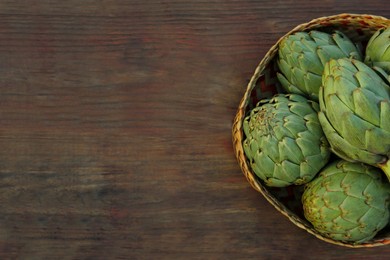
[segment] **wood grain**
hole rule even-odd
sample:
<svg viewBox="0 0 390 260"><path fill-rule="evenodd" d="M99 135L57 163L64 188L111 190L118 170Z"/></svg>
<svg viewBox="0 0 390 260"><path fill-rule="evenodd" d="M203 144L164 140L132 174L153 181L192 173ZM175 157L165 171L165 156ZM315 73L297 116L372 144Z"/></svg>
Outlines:
<svg viewBox="0 0 390 260"><path fill-rule="evenodd" d="M346 12L375 14L390 17L390 7L383 1L271 1L239 0L125 1L104 0L68 1L18 1L4 0L0 5L0 259L295 259L305 257L349 259L384 259L390 252L389 247L353 250L324 243L296 227L274 209L246 183L233 154L231 140L231 123L247 82L258 62L276 40L295 26L316 17Z"/></svg>

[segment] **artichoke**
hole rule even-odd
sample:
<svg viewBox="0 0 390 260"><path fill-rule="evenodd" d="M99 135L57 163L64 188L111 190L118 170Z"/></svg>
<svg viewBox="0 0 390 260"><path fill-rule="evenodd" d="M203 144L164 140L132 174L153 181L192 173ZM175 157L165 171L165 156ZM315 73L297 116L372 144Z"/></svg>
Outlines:
<svg viewBox="0 0 390 260"><path fill-rule="evenodd" d="M257 105L244 120L243 127L246 138L243 143L243 147L251 167L255 174L269 186L282 187L294 184L298 185L306 183L311 180L328 161L330 153L329 145L324 135L319 122L317 114L319 108L318 104L299 95L293 94L278 94L271 99L260 101Z"/></svg>
<svg viewBox="0 0 390 260"><path fill-rule="evenodd" d="M327 63L324 70L323 79L323 85L320 89L319 95L320 107L319 119L325 134L331 146L332 151L340 157L349 161L358 161L382 168L389 177L390 175L390 86L373 70L362 62L344 58L345 59L332 60Z"/></svg>
<svg viewBox="0 0 390 260"><path fill-rule="evenodd" d="M277 74L278 79L287 92L303 95L318 102L318 92L321 85L321 77L325 63L332 58L336 59L346 57L362 60L361 52L348 37L342 33L337 31L331 34L313 30L309 32L298 32L285 38L280 42L279 47L278 66L281 72Z"/></svg>
<svg viewBox="0 0 390 260"><path fill-rule="evenodd" d="M367 45L366 50L365 63L372 67L376 66L381 68L390 74L390 28L382 28L377 31L370 39Z"/></svg>
<svg viewBox="0 0 390 260"><path fill-rule="evenodd" d="M387 225L389 218L389 203L390 197L389 188L389 184L381 181L380 169L361 163L354 163L341 160L327 165L314 180L306 185L302 198L303 208L305 217L313 226L320 233L335 240L348 242L361 243L374 237L378 231L382 229Z"/></svg>

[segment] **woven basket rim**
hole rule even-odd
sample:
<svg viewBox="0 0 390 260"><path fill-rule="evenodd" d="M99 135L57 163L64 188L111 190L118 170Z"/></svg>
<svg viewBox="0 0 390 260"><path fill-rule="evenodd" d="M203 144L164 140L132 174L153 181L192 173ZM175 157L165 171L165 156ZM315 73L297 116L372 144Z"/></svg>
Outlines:
<svg viewBox="0 0 390 260"><path fill-rule="evenodd" d="M314 27L322 26L326 26L330 23L337 21L346 20L354 22L360 22L362 21L370 23L381 24L378 26L390 26L390 20L382 16L366 14L342 13L334 15L319 17L305 23L300 24L295 27L277 40L277 42L271 47L257 66L246 88L246 90L240 102L233 122L232 133L233 149L241 169L247 180L253 188L262 194L270 204L297 226L305 230L316 237L326 242L341 246L353 248L361 248L381 246L390 244L390 239L385 239L381 241L369 242L359 244L355 244L338 241L325 237L313 229L307 222L298 217L290 210L277 200L258 179L247 164L242 145L243 137L242 124L245 114L247 103L251 92L265 67L266 67L273 58L277 52L280 41L287 36L296 32L301 31L308 30Z"/></svg>

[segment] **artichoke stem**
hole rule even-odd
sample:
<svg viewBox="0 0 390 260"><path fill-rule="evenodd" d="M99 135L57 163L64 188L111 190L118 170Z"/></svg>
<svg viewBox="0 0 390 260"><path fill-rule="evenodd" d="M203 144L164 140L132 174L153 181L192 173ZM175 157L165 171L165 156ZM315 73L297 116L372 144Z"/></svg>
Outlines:
<svg viewBox="0 0 390 260"><path fill-rule="evenodd" d="M388 160L384 163L379 165L379 167L383 170L387 177L390 183L390 160Z"/></svg>

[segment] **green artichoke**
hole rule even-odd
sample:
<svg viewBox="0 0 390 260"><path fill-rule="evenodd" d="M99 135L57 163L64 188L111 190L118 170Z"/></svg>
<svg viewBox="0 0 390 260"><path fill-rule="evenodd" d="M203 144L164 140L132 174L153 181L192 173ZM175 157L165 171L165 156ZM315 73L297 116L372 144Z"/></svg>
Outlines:
<svg viewBox="0 0 390 260"><path fill-rule="evenodd" d="M367 45L366 50L365 63L371 67L376 66L381 68L390 74L390 28L382 28L377 31L370 39Z"/></svg>
<svg viewBox="0 0 390 260"><path fill-rule="evenodd" d="M375 236L379 230L383 229L387 225L389 218L389 203L390 199L389 184L381 181L380 169L361 163L354 163L341 160L327 165L314 180L306 185L302 198L303 208L305 217L314 227L320 233L335 240L349 242L360 243L369 240Z"/></svg>
<svg viewBox="0 0 390 260"><path fill-rule="evenodd" d="M323 79L323 85L320 89L319 95L320 107L319 119L325 134L331 146L332 151L340 157L349 161L358 161L382 168L389 177L390 175L390 88L377 73L362 62L344 58L345 59L332 60L327 63L324 70Z"/></svg>
<svg viewBox="0 0 390 260"><path fill-rule="evenodd" d="M278 79L286 91L290 93L301 94L318 102L318 92L321 85L321 77L325 63L332 58L336 59L346 57L362 60L361 52L348 37L342 33L337 31L333 35L313 30L309 32L298 32L287 37L282 40L279 45L278 58L278 66L281 72L277 74Z"/></svg>
<svg viewBox="0 0 390 260"><path fill-rule="evenodd" d="M293 94L284 95L280 93L269 100L260 101L257 105L244 120L243 127L246 138L243 143L243 147L251 167L255 174L269 186L282 187L294 184L298 185L306 183L311 180L328 161L330 154L329 145L324 135L319 122L317 114L319 108L318 104L299 95Z"/></svg>

